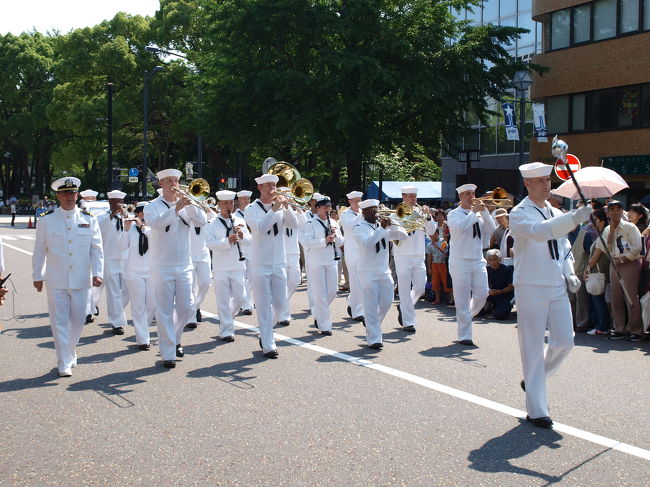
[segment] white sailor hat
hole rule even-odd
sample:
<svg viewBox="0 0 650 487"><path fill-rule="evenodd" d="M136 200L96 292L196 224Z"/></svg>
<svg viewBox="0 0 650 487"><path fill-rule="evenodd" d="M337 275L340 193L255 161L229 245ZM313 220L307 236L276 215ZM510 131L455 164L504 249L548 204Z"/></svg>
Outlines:
<svg viewBox="0 0 650 487"><path fill-rule="evenodd" d="M504 208L499 208L494 212L493 216L496 218L497 217L504 216L508 216L508 211Z"/></svg>
<svg viewBox="0 0 650 487"><path fill-rule="evenodd" d="M353 191L351 192L346 194L347 198L350 199L361 198L363 195L364 194L360 191Z"/></svg>
<svg viewBox="0 0 650 487"><path fill-rule="evenodd" d="M332 204L331 200L327 197L320 198L322 199L317 200L316 207L323 206L331 206Z"/></svg>
<svg viewBox="0 0 650 487"><path fill-rule="evenodd" d="M176 177L180 179L182 175L182 172L177 169L169 168L160 171L156 173L156 177L157 177L159 181L168 177Z"/></svg>
<svg viewBox="0 0 650 487"><path fill-rule="evenodd" d="M232 191L228 190L221 190L215 193L215 194L218 200L221 201L231 201L235 199L236 193Z"/></svg>
<svg viewBox="0 0 650 487"><path fill-rule="evenodd" d="M362 209L371 208L369 207L379 206L379 200L375 199L367 199L359 203L359 207Z"/></svg>
<svg viewBox="0 0 650 487"><path fill-rule="evenodd" d="M273 183L277 183L279 179L277 175L267 174L262 175L262 176L255 178L256 183L258 184Z"/></svg>
<svg viewBox="0 0 650 487"><path fill-rule="evenodd" d="M123 199L126 195L126 193L118 190L113 190L107 193L107 198L110 199Z"/></svg>
<svg viewBox="0 0 650 487"><path fill-rule="evenodd" d="M317 193L317 195L314 199L318 202L329 198L328 196Z"/></svg>
<svg viewBox="0 0 650 487"><path fill-rule="evenodd" d="M55 191L59 192L70 191L77 192L81 183L80 179L73 177L65 177L56 180L51 184L51 188Z"/></svg>
<svg viewBox="0 0 650 487"><path fill-rule="evenodd" d="M135 206L135 213L143 212L146 205L148 205L148 202L144 201L140 202L138 202Z"/></svg>
<svg viewBox="0 0 650 487"><path fill-rule="evenodd" d="M553 170L553 166L539 162L533 162L519 166L519 170L523 178L532 178L548 176L551 172Z"/></svg>
<svg viewBox="0 0 650 487"><path fill-rule="evenodd" d="M97 197L98 193L98 192L91 189L87 189L87 190L82 191L79 193L81 197Z"/></svg>
<svg viewBox="0 0 650 487"><path fill-rule="evenodd" d="M323 195L317 192L315 192L314 194L313 192L312 198L314 201L318 201L319 199L323 197Z"/></svg>
<svg viewBox="0 0 650 487"><path fill-rule="evenodd" d="M466 191L474 191L478 188L475 184L469 183L460 186L456 188L457 193L459 194Z"/></svg>
<svg viewBox="0 0 650 487"><path fill-rule="evenodd" d="M251 197L252 195L252 191L247 190L243 190L236 193L238 197Z"/></svg>
<svg viewBox="0 0 650 487"><path fill-rule="evenodd" d="M402 194L417 194L418 190L418 188L414 186L410 185L408 185L400 188Z"/></svg>

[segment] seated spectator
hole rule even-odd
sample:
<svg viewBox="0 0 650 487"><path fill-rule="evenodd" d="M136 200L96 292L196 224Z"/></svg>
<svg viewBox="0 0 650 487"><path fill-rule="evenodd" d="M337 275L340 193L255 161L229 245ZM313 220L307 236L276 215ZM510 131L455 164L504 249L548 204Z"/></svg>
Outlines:
<svg viewBox="0 0 650 487"><path fill-rule="evenodd" d="M488 306L492 308L493 315L494 319L501 320L509 318L512 307L511 301L514 297L513 274L513 267L501 263L501 252L497 249L490 249L487 253L486 257L488 265L487 269L488 275L489 294L487 300Z"/></svg>

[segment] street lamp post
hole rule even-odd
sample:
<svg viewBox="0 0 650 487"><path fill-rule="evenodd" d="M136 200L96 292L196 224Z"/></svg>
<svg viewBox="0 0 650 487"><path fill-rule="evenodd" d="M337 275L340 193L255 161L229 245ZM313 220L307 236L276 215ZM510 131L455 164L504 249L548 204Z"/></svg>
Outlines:
<svg viewBox="0 0 650 487"><path fill-rule="evenodd" d="M157 72L162 70L163 66L157 66L149 73L145 69L143 94L144 100L144 117L143 140L143 166L142 170L143 174L142 191L143 198L148 197L147 190L148 162L148 85L150 80Z"/></svg>
<svg viewBox="0 0 650 487"><path fill-rule="evenodd" d="M523 165L524 155L525 120L525 105L528 90L533 83L532 76L528 70L522 70L516 72L512 80L512 85L515 89L519 100L519 116L520 120L519 135L519 166ZM523 183L520 179L520 186L519 191L521 197L523 194Z"/></svg>
<svg viewBox="0 0 650 487"><path fill-rule="evenodd" d="M106 83L107 93L107 163L108 167L107 176L107 192L113 190L113 169L112 146L112 107L113 83Z"/></svg>

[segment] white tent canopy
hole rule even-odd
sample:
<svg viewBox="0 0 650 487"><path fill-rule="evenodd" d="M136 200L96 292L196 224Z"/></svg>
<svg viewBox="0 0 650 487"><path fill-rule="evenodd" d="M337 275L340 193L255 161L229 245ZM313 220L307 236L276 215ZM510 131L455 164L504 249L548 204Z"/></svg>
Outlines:
<svg viewBox="0 0 650 487"><path fill-rule="evenodd" d="M382 201L391 200L401 200L402 196L401 191L401 187L406 186L415 186L418 190L417 197L422 200L431 199L441 199L441 182L429 181L419 181L415 182L407 181L382 181ZM366 191L367 198L379 199L379 181L373 181Z"/></svg>

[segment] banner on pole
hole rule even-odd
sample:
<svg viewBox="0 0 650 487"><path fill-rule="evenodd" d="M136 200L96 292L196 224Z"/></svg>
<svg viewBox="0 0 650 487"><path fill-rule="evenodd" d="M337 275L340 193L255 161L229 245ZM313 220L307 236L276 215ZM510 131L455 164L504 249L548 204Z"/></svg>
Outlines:
<svg viewBox="0 0 650 487"><path fill-rule="evenodd" d="M503 112L504 116L504 121L507 139L507 140L512 141L519 141L519 136L518 129L516 123L514 104L508 102L506 103L502 103Z"/></svg>
<svg viewBox="0 0 650 487"><path fill-rule="evenodd" d="M545 119L545 109L544 104L540 103L533 103L532 106L533 110L534 130L538 142L548 142L547 135L547 129Z"/></svg>

